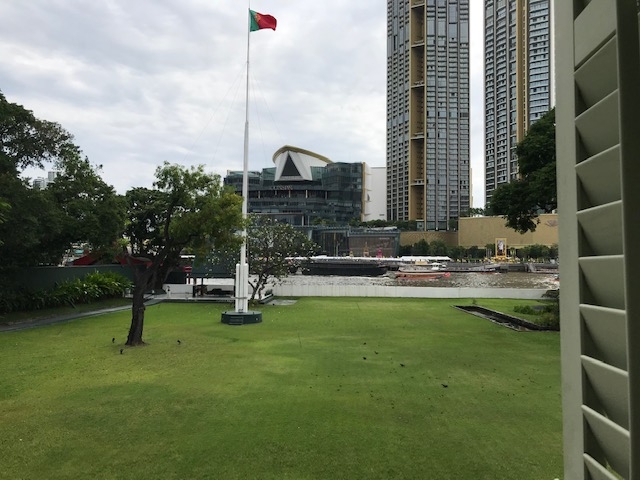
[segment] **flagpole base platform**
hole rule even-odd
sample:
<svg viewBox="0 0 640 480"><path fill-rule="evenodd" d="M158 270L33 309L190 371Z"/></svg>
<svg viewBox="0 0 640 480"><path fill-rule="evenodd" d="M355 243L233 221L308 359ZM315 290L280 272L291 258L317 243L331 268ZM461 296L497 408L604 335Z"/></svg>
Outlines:
<svg viewBox="0 0 640 480"><path fill-rule="evenodd" d="M240 325L260 323L262 322L262 312L258 311L248 311L244 312L230 311L226 311L221 313L221 323L229 325Z"/></svg>

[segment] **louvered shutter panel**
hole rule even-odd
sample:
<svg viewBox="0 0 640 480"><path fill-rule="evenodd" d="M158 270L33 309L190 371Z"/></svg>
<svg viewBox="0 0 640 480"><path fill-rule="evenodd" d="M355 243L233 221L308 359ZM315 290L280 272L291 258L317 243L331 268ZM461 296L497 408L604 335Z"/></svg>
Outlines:
<svg viewBox="0 0 640 480"><path fill-rule="evenodd" d="M558 189L561 277L561 334L562 340L565 479L640 479L640 309L640 61L638 27L638 4L636 0L555 0Z"/></svg>

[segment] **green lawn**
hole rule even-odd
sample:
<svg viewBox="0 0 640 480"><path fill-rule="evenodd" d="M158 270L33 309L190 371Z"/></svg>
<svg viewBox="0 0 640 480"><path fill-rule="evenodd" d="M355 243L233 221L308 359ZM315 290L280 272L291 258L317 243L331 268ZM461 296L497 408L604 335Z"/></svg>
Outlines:
<svg viewBox="0 0 640 480"><path fill-rule="evenodd" d="M0 452L0 478L5 479L440 479L553 479L562 475L559 346L558 333L516 332L452 308L452 304L471 304L471 300L304 298L294 305L262 307L264 320L261 324L236 327L220 324L220 314L229 305L164 303L147 309L145 332L146 347L123 348L130 317L126 311L40 328L0 334Z"/></svg>
<svg viewBox="0 0 640 480"><path fill-rule="evenodd" d="M535 308L539 308L549 305L553 302L549 300L534 300L512 299L488 299L482 298L476 300L476 304L483 307L523 319L533 323L538 323L542 320L540 315L519 313L514 311L514 307L529 306Z"/></svg>
<svg viewBox="0 0 640 480"><path fill-rule="evenodd" d="M123 306L130 306L132 301L130 298L119 298L121 297L97 301L87 304L80 304L73 306L67 305L60 307L55 307L36 310L13 312L4 314L0 314L0 325L9 325L40 320L46 320L55 317L83 313L92 312L97 310Z"/></svg>

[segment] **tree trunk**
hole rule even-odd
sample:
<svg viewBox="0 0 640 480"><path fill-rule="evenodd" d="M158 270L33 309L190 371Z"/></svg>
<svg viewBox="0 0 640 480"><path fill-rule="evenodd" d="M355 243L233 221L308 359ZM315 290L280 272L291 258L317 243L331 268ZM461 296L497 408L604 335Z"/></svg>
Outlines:
<svg viewBox="0 0 640 480"><path fill-rule="evenodd" d="M144 270L135 269L135 284L133 293L132 310L132 318L126 345L131 346L137 346L146 344L142 338L144 322L145 307L144 302L144 295L150 285L151 281L154 277L156 268L153 264Z"/></svg>
<svg viewBox="0 0 640 480"><path fill-rule="evenodd" d="M145 344L142 337L144 322L145 305L144 304L144 295L146 284L142 285L137 282L133 292L132 311L132 318L126 345L131 346L137 346Z"/></svg>

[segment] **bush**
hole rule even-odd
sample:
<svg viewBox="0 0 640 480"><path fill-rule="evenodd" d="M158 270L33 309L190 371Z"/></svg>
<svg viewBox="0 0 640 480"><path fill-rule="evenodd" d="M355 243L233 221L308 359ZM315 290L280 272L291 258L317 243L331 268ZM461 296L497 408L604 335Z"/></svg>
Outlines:
<svg viewBox="0 0 640 480"><path fill-rule="evenodd" d="M532 307L528 305L523 305L525 306L514 306L512 310L516 313L531 315L541 315L543 311L536 310L532 308Z"/></svg>
<svg viewBox="0 0 640 480"><path fill-rule="evenodd" d="M125 277L111 272L95 272L87 275L82 279L78 279L62 282L50 291L32 291L21 288L14 289L6 288L0 290L0 314L21 311L27 311L60 306L90 303L94 301L122 296L127 288L131 288L131 281Z"/></svg>

